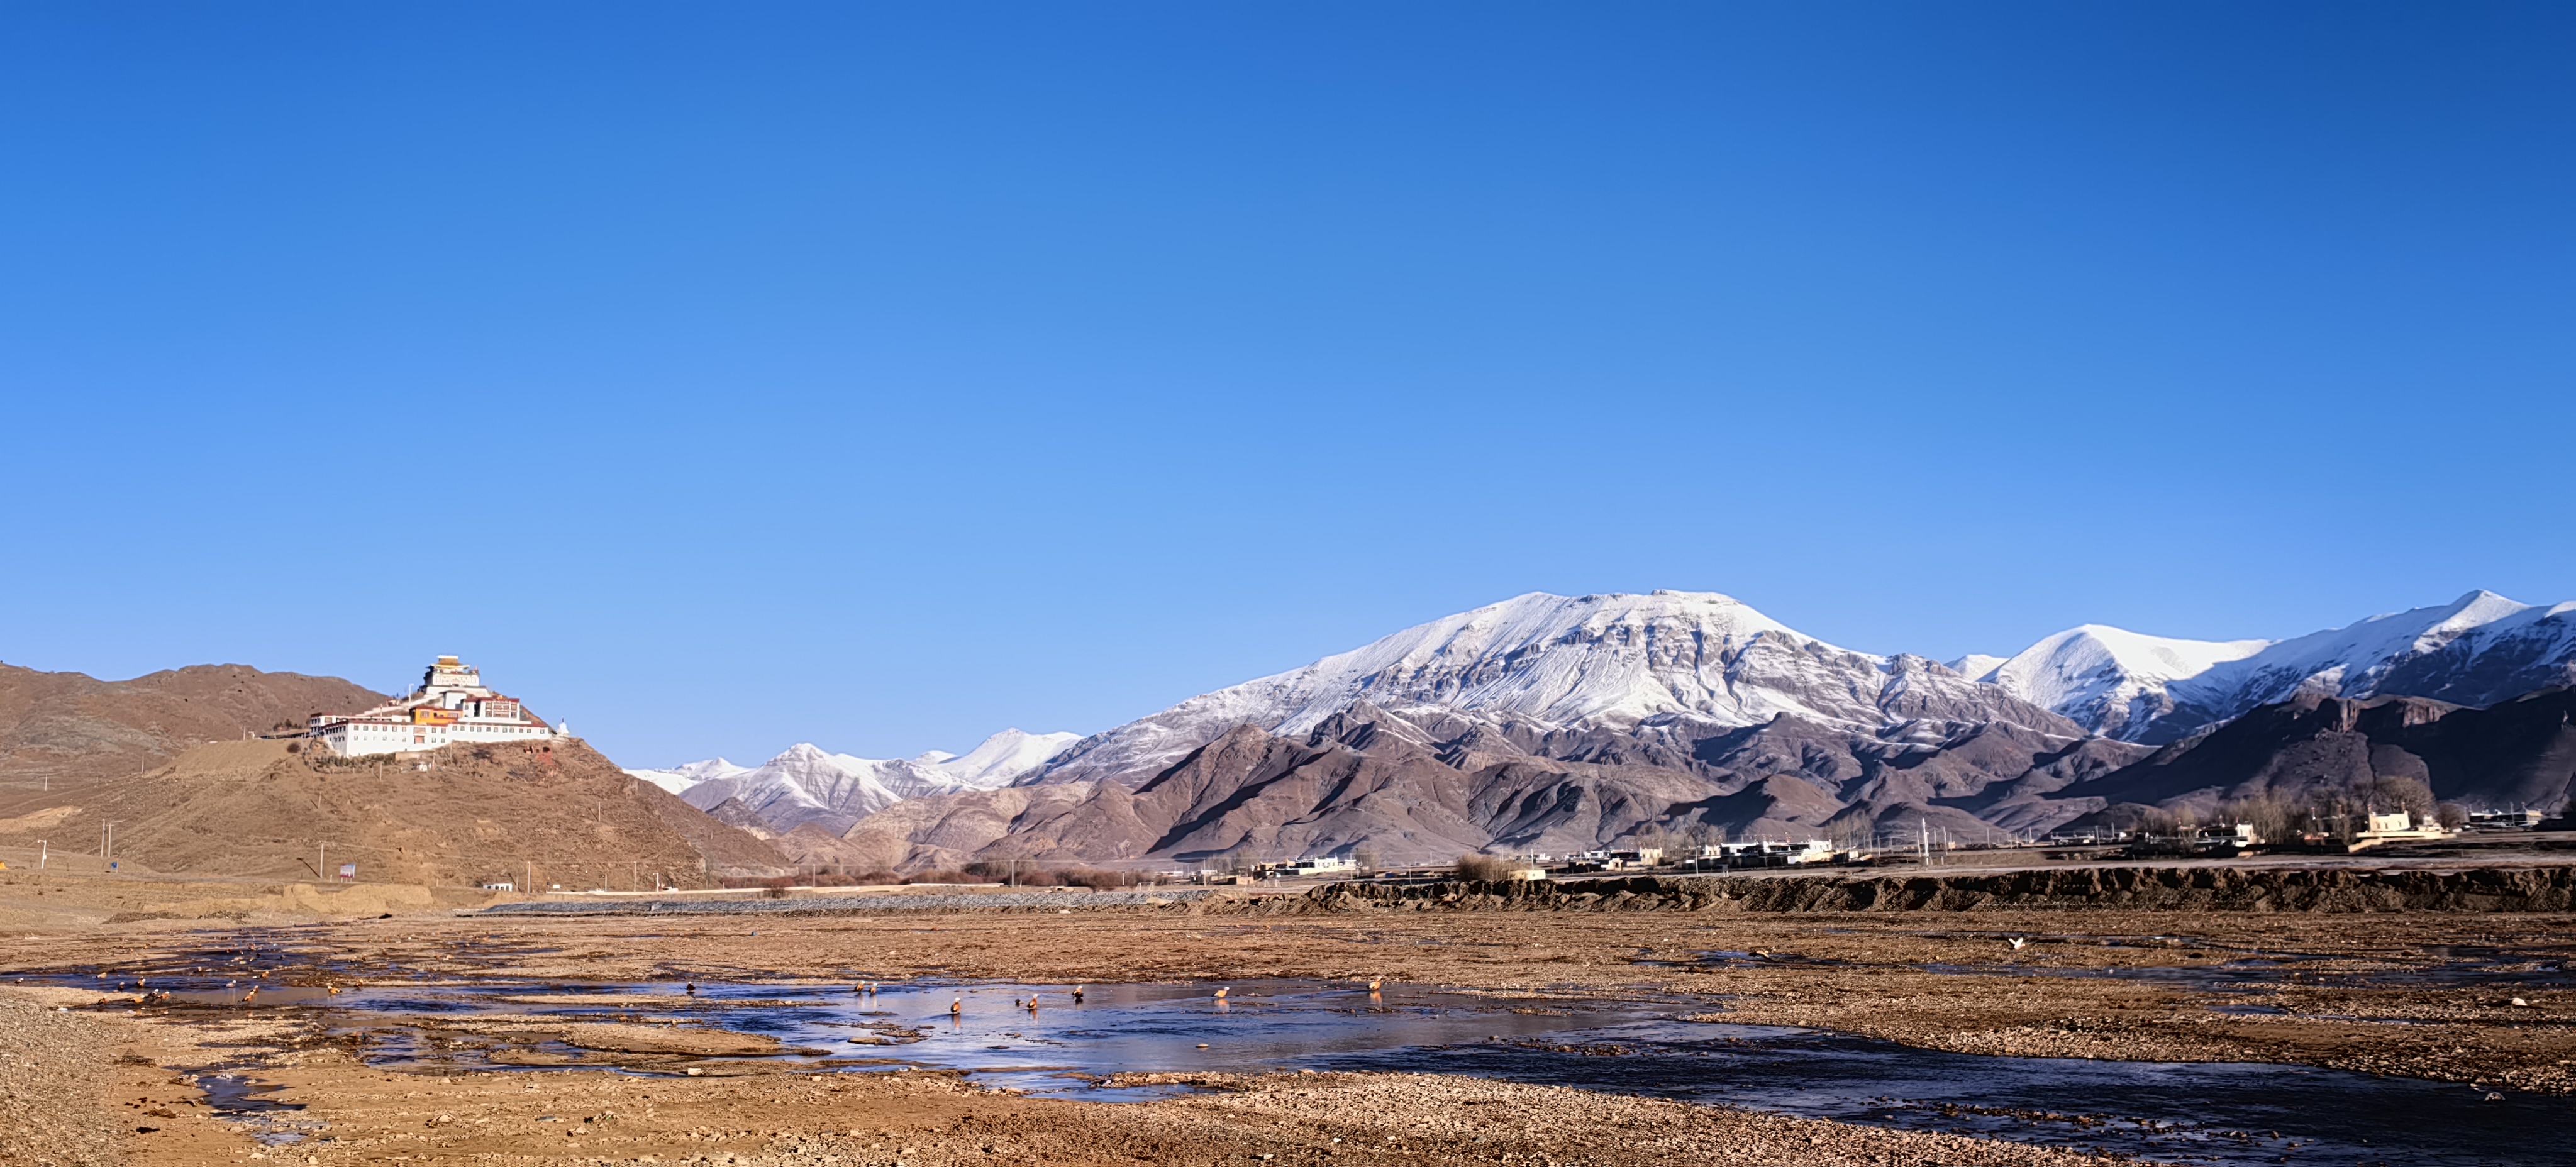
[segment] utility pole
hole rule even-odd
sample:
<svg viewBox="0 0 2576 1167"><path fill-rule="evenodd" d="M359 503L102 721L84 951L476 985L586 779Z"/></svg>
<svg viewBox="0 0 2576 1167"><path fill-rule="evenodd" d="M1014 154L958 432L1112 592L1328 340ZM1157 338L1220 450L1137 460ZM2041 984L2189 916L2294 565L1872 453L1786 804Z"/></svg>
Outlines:
<svg viewBox="0 0 2576 1167"><path fill-rule="evenodd" d="M49 856L49 843L45 840L40 840L40 860L39 871L45 870Z"/></svg>
<svg viewBox="0 0 2576 1167"><path fill-rule="evenodd" d="M316 867L317 879L328 881L326 861L327 857L327 841L317 841L317 860Z"/></svg>

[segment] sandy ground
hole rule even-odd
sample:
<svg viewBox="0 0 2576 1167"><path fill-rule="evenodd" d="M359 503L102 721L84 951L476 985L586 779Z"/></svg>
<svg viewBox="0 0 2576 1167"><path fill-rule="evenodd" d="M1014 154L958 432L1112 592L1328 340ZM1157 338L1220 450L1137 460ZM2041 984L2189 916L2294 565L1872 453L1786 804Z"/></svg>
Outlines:
<svg viewBox="0 0 2576 1167"><path fill-rule="evenodd" d="M1668 998L1715 1020L1820 1027L1962 1052L2159 1060L2277 1061L2400 1074L2544 1093L2576 1094L2576 999L2509 987L2513 978L2576 956L2564 917L2455 915L2305 916L2087 912L1792 916L1548 913L1364 914L1263 919L1171 909L1064 914L775 919L409 917L335 922L260 935L293 951L271 985L350 985L428 978L842 982L927 976L1024 982L1367 977L1506 993ZM697 1078L605 1072L491 1072L462 1052L441 1072L371 1070L297 1009L167 1009L125 1002L58 1015L52 1005L105 1000L99 991L10 989L0 1025L85 1027L35 1074L13 1057L0 1079L18 1099L53 1090L33 1120L54 1133L28 1143L13 1134L0 1164L149 1162L380 1161L744 1162L879 1165L1285 1162L1616 1164L1653 1162L2038 1163L2083 1160L2027 1147L1464 1078L1334 1074L1210 1080L1208 1093L1138 1105L1070 1102L986 1091L936 1073L805 1075L784 1062L741 1062ZM238 939L164 922L16 937L0 961L0 982L30 970L139 968L194 958ZM248 1057L329 1139L264 1149L234 1124L205 1118L199 1088L168 1070ZM764 1052L758 1036L603 1024L578 1041L644 1068L712 1054ZM2489 971L2492 982L2460 986L2420 975L2469 963ZM2385 979L2374 988L2314 983L2358 973ZM2234 961L2225 992L2199 974Z"/></svg>

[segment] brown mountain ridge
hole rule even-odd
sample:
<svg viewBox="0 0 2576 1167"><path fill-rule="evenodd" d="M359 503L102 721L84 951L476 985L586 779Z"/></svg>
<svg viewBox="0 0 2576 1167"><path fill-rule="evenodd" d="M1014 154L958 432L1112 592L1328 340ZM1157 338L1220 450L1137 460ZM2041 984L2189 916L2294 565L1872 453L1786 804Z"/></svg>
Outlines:
<svg viewBox="0 0 2576 1167"><path fill-rule="evenodd" d="M115 775L130 775L168 763L194 745L239 739L245 734L302 727L310 714L321 711L366 709L388 698L340 678L266 672L236 664L202 665L153 673L123 681L103 681L77 672L45 672L0 663L0 798L33 785L78 784Z"/></svg>

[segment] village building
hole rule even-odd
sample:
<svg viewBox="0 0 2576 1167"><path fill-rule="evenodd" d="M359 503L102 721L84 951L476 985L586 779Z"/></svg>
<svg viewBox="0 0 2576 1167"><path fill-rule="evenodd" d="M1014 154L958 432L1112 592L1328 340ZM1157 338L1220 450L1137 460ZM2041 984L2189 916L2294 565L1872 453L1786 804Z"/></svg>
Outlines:
<svg viewBox="0 0 2576 1167"><path fill-rule="evenodd" d="M2356 834L2347 845L2347 851L2356 852L2385 843L2438 840L2448 837L2450 833L2436 822L2419 822L2414 815L2405 811L2383 813L2373 810L2367 814L2368 828Z"/></svg>
<svg viewBox="0 0 2576 1167"><path fill-rule="evenodd" d="M425 672L421 687L402 699L355 714L315 714L308 720L307 737L344 756L421 752L457 743L545 742L568 734L568 726L549 727L517 701L482 685L478 670L451 656L442 656Z"/></svg>

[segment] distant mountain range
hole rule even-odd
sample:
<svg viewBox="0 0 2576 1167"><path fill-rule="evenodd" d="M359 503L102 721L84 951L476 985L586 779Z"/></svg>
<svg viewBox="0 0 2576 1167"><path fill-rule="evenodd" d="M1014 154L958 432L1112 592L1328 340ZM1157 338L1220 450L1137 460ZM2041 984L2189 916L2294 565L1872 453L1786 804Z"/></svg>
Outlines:
<svg viewBox="0 0 2576 1167"><path fill-rule="evenodd" d="M799 743L754 769L717 758L663 770L627 771L679 795L690 804L738 824L745 814L781 835L811 823L837 836L861 818L906 799L999 788L1035 771L1080 736L1070 733L1032 734L1012 728L991 736L963 756L934 750L911 759L875 760L828 752L808 743Z"/></svg>
<svg viewBox="0 0 2576 1167"><path fill-rule="evenodd" d="M2090 625L2052 636L2011 657L1970 657L1949 663L1849 651L1801 634L1722 594L1659 592L1650 595L1524 596L1401 631L1357 650L1208 694L1093 736L1002 734L962 759L863 760L800 745L754 771L717 761L643 772L723 819L834 840L834 856L913 866L1004 855L1071 860L1333 853L1582 849L1648 828L1845 835L1943 828L1955 834L2045 829L2099 810L2136 783L2113 777L2156 758L2161 767L2211 729L2271 705L2418 697L2417 720L2576 682L2576 605L2529 606L2486 593L2284 641L2191 642ZM2509 782L2515 790L2563 799L2567 779L2543 756ZM2200 798L2231 783L2213 782L2162 799Z"/></svg>

